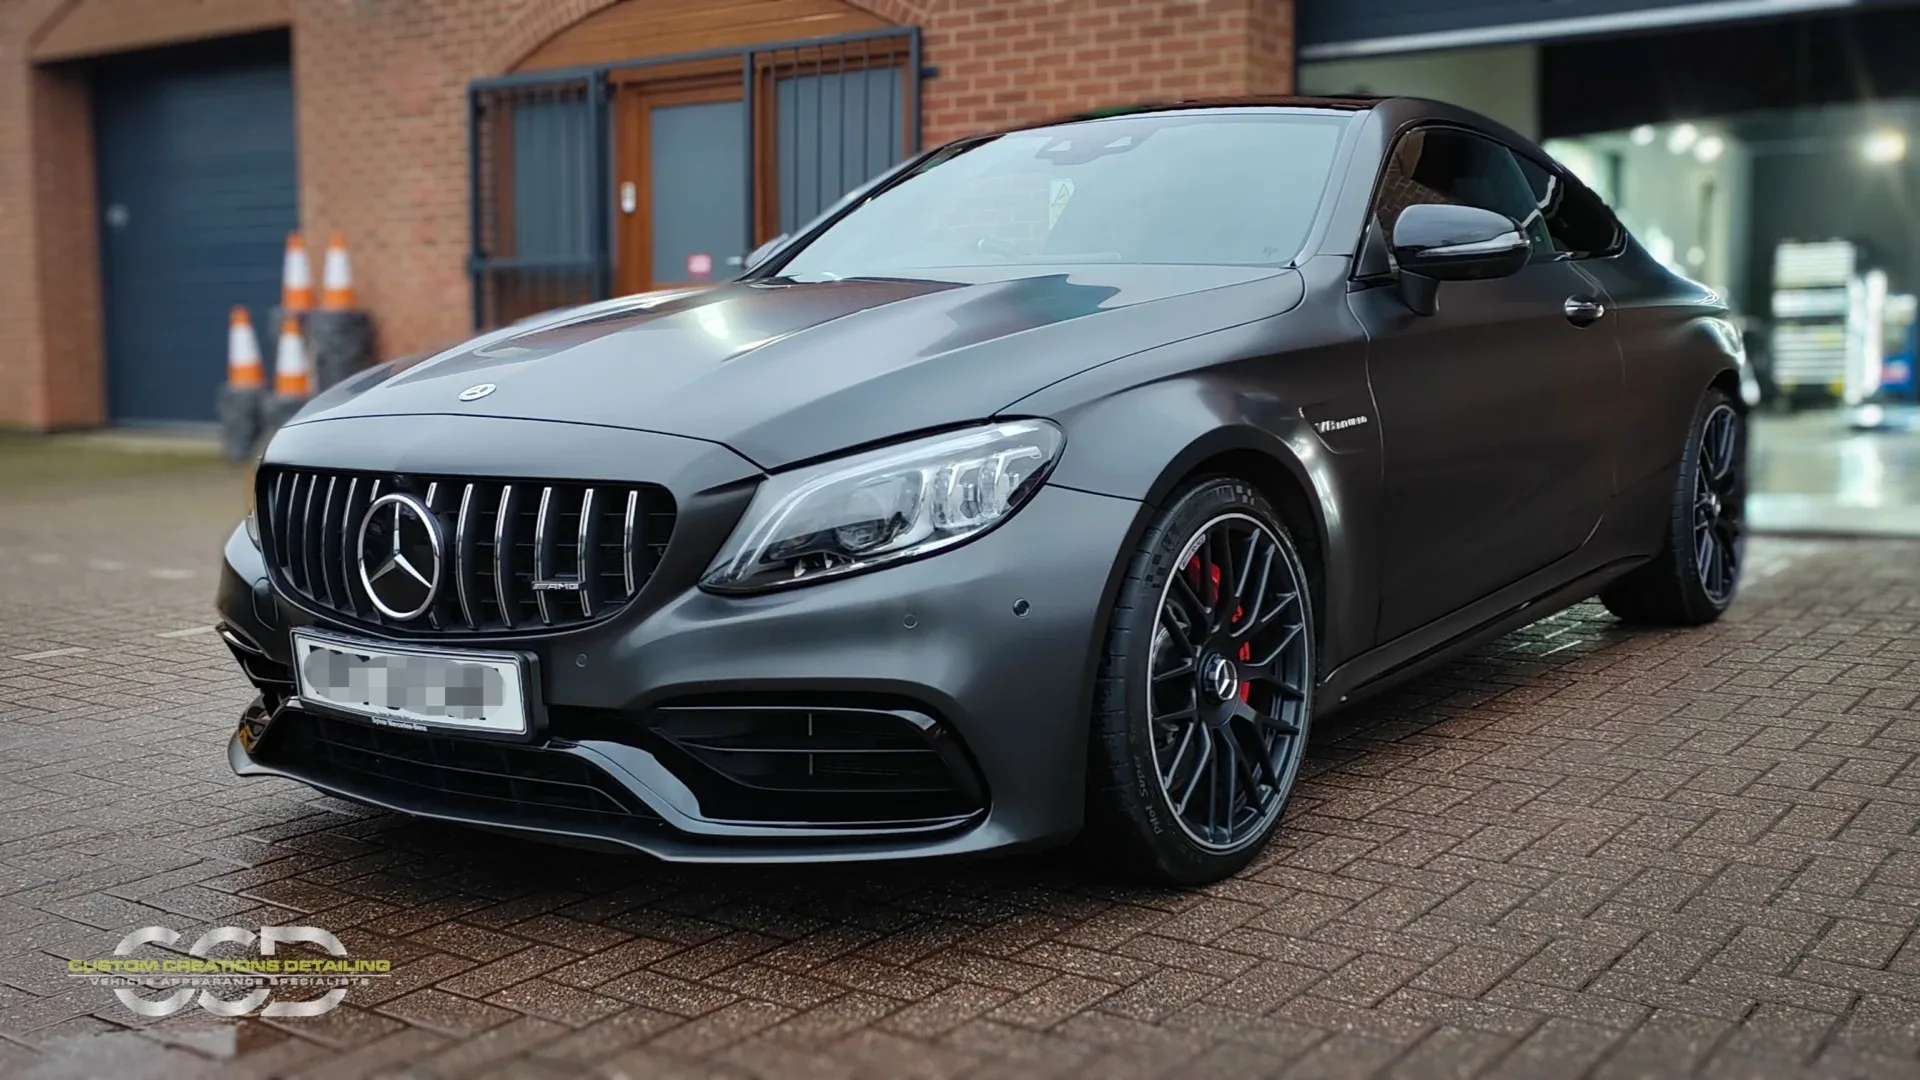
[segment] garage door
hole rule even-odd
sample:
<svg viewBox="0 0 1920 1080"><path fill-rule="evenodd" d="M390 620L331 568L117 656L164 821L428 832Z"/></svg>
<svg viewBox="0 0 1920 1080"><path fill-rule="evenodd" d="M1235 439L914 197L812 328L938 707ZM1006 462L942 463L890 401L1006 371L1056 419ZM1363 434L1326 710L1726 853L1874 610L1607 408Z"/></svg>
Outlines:
<svg viewBox="0 0 1920 1080"><path fill-rule="evenodd" d="M94 115L102 248L109 414L116 423L209 423L225 370L227 311L234 304L247 304L270 356L273 329L265 324L279 297L280 266L286 234L297 225L297 197L290 66L284 36L144 54L103 63L94 72Z"/></svg>
<svg viewBox="0 0 1920 1080"><path fill-rule="evenodd" d="M1296 12L1300 59L1307 61L1520 41L1538 41L1577 36L1614 33L1880 4L1887 0L1298 0Z"/></svg>

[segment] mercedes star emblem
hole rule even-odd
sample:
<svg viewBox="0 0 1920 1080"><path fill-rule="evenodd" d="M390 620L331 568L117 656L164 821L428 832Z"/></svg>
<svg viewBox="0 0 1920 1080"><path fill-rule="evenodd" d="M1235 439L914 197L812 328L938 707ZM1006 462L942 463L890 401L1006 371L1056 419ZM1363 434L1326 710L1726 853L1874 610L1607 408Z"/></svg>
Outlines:
<svg viewBox="0 0 1920 1080"><path fill-rule="evenodd" d="M460 392L457 399L462 402L470 402L486 397L496 390L496 385L491 383L482 383L468 388Z"/></svg>
<svg viewBox="0 0 1920 1080"><path fill-rule="evenodd" d="M395 492L381 496L370 505L360 525L357 548L360 580L374 606L383 614L399 622L415 619L430 609L438 590L443 568L443 542L439 523L431 511L413 495Z"/></svg>
<svg viewBox="0 0 1920 1080"><path fill-rule="evenodd" d="M1235 666L1227 657L1217 654L1209 659L1203 671L1203 678L1210 695L1217 701L1225 701L1237 695L1239 690L1239 678Z"/></svg>

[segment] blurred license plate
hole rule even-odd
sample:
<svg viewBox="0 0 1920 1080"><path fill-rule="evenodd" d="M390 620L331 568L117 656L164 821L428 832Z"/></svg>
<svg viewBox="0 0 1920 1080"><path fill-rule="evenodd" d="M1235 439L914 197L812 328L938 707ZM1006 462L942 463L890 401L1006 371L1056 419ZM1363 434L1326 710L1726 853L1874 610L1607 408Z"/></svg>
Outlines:
<svg viewBox="0 0 1920 1080"><path fill-rule="evenodd" d="M505 735L526 735L528 730L523 659L508 653L442 652L392 648L293 631L293 642L300 696L305 701L369 718L379 724L412 730L453 729Z"/></svg>

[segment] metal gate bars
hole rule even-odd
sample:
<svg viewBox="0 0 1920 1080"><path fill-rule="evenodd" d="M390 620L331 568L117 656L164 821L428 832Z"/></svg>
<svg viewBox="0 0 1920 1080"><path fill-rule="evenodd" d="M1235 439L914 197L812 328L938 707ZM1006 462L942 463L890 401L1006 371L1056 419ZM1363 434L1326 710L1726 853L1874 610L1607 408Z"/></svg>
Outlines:
<svg viewBox="0 0 1920 1080"><path fill-rule="evenodd" d="M669 56L593 67L520 74L474 82L469 93L471 273L475 329L495 328L546 310L606 298L634 277L627 263L647 255L622 249L616 211L647 213L647 208L620 205L634 200L632 183L619 184L615 172L626 154L643 152L620 144L626 129L616 121L620 94L685 78L690 71L738 79L745 112L743 229L753 245L802 225L860 183L919 149L920 40L917 28L900 28L809 40ZM727 252L718 277L745 252Z"/></svg>

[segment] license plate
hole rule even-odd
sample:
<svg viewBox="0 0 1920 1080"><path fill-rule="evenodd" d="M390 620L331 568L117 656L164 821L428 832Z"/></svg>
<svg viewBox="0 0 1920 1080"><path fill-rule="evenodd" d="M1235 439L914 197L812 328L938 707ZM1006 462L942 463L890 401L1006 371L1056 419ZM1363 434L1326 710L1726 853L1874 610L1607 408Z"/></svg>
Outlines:
<svg viewBox="0 0 1920 1080"><path fill-rule="evenodd" d="M368 718L377 724L414 730L446 729L523 737L529 732L524 658L511 653L445 652L372 644L296 631L292 635L300 697L308 703Z"/></svg>

